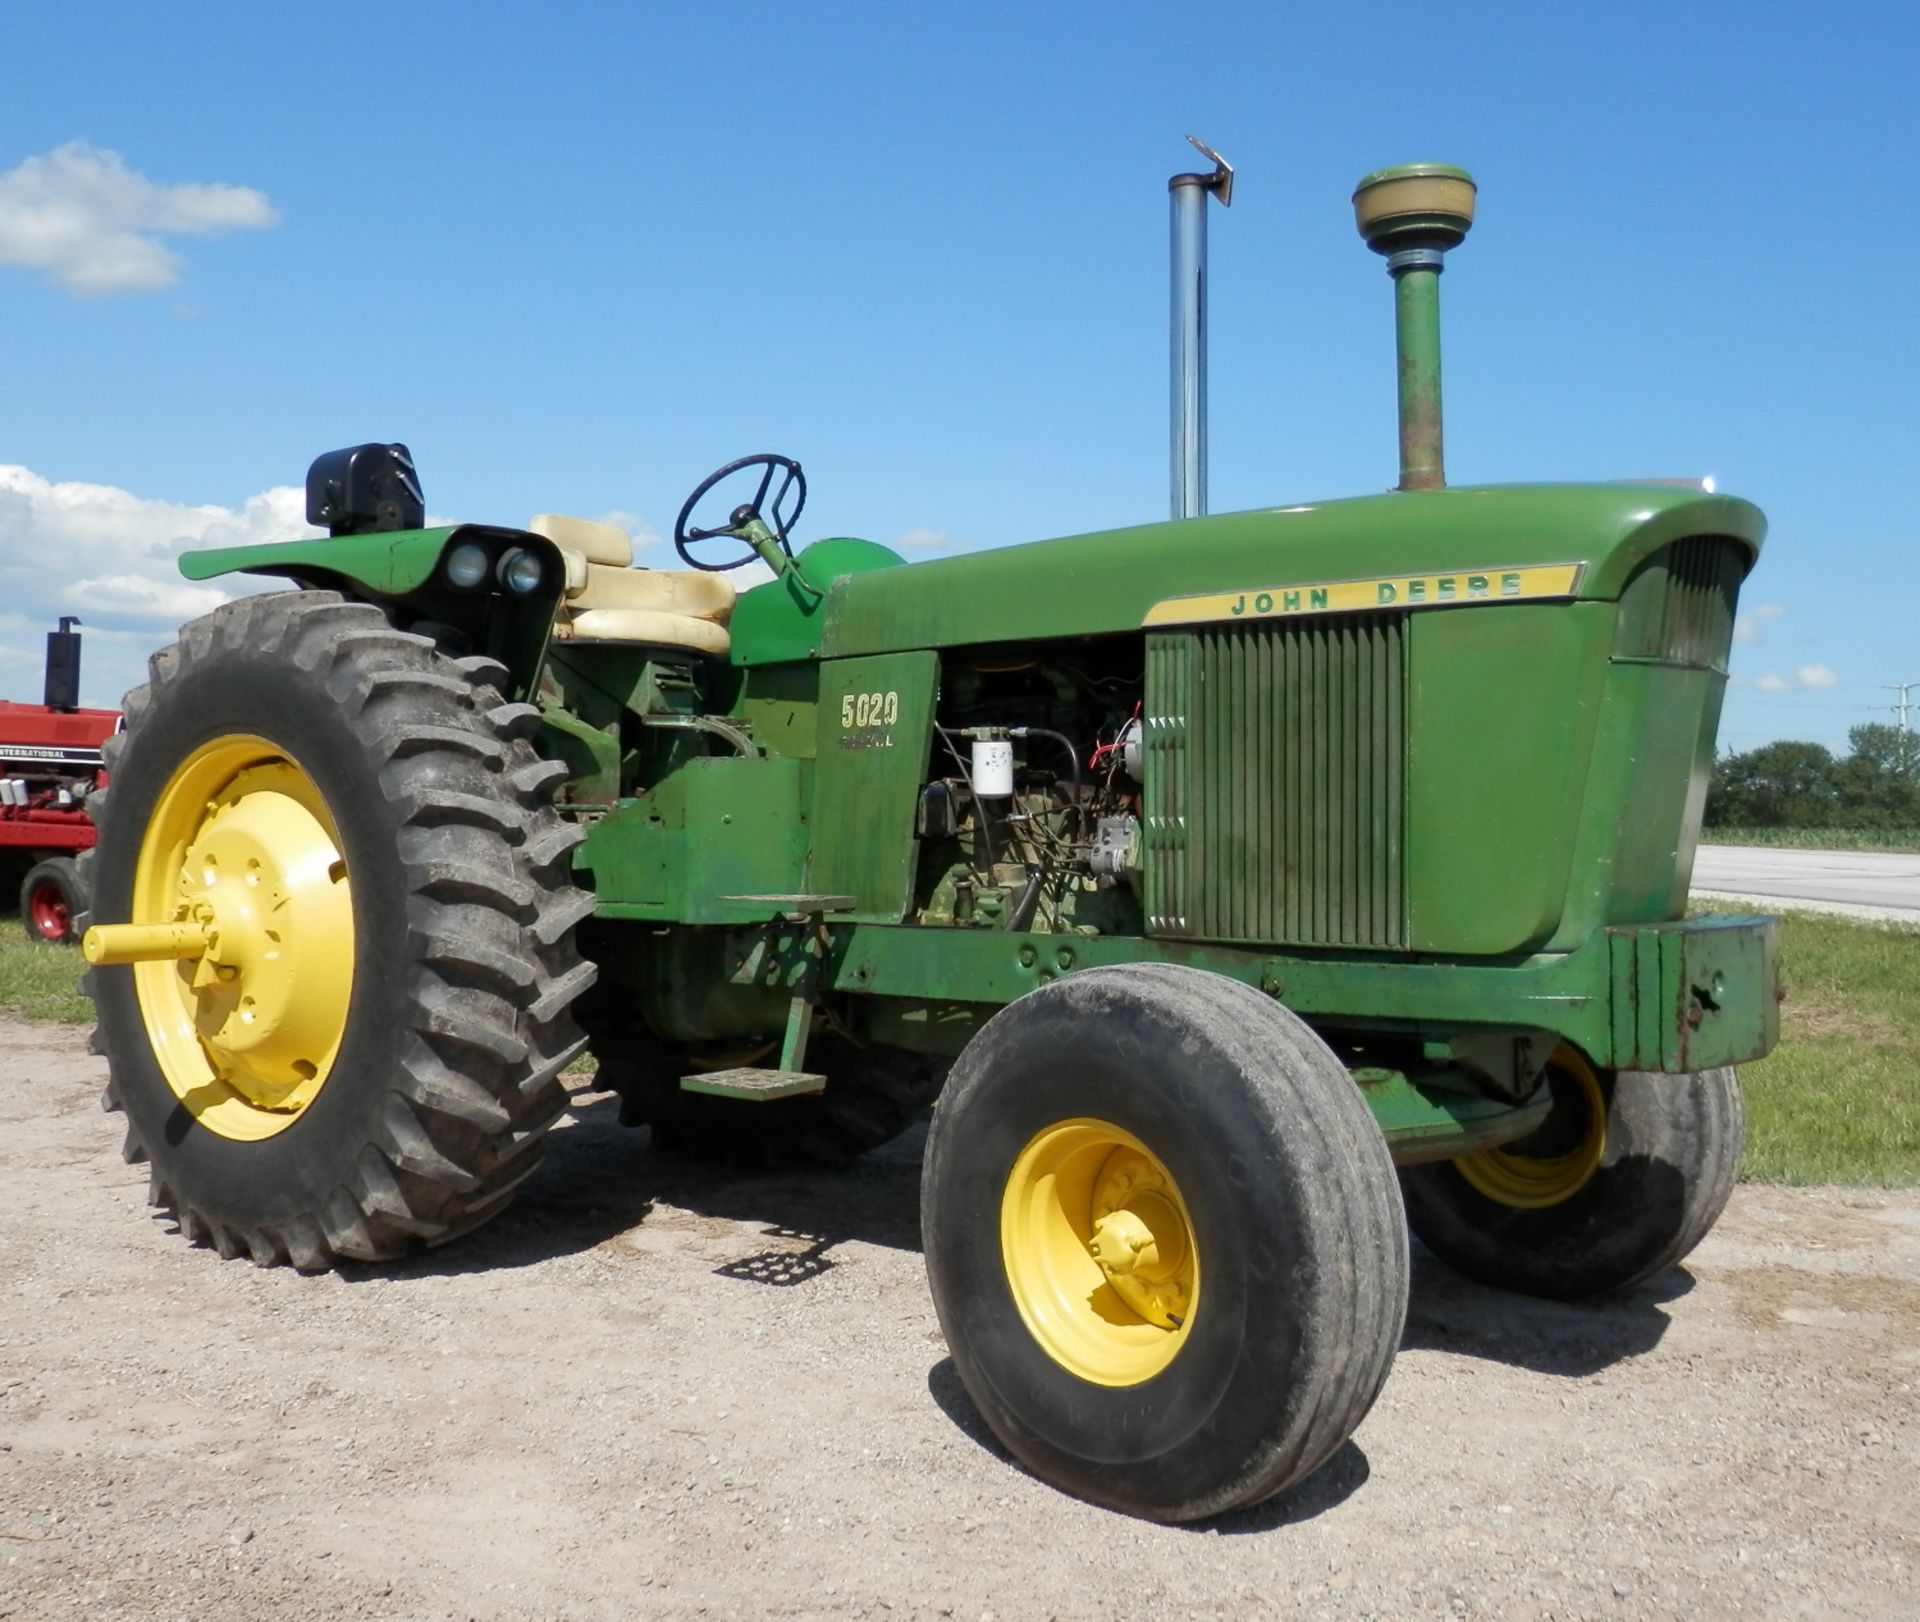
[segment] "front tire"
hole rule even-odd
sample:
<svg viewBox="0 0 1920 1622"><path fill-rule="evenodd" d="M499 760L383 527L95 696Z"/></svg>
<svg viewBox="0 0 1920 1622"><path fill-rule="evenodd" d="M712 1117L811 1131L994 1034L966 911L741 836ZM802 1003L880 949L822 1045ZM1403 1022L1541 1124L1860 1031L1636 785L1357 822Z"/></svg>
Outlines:
<svg viewBox="0 0 1920 1622"><path fill-rule="evenodd" d="M1189 968L1143 965L1078 972L1003 1008L964 1049L935 1113L923 1175L922 1234L934 1303L962 1382L996 1436L1035 1475L1090 1502L1161 1521L1188 1521L1256 1503L1309 1475L1347 1440L1373 1404L1397 1348L1407 1301L1406 1229L1387 1147L1343 1064L1300 1019L1252 988Z"/></svg>
<svg viewBox="0 0 1920 1622"><path fill-rule="evenodd" d="M72 944L79 934L79 923L88 910L85 884L72 858L63 856L45 859L31 866L23 879L20 892L20 914L27 939L41 944Z"/></svg>
<svg viewBox="0 0 1920 1622"><path fill-rule="evenodd" d="M1580 1299L1621 1291L1674 1265L1699 1245L1725 1208L1736 1180L1744 1139L1744 1111L1737 1075L1731 1067L1678 1075L1637 1072L1596 1074L1577 1051L1563 1047L1549 1066L1547 1081L1555 1090L1555 1112L1535 1134L1514 1144L1457 1161L1407 1167L1400 1173L1410 1227L1435 1254L1465 1275L1495 1287L1556 1299Z"/></svg>
<svg viewBox="0 0 1920 1622"><path fill-rule="evenodd" d="M86 980L110 1074L104 1103L127 1114L126 1158L151 1162L151 1202L175 1212L185 1236L231 1255L318 1271L345 1259L376 1261L449 1239L496 1214L538 1162L543 1134L565 1107L558 1075L580 1048L568 1007L593 977L572 939L592 900L571 885L569 852L581 837L545 801L560 767L538 760L527 742L538 712L504 701L490 661L446 659L426 639L395 631L379 611L324 591L241 599L192 624L150 663L152 683L127 695L125 733L107 745L113 787L89 804L100 830L92 862L96 921L181 926L200 933L192 956L93 968Z"/></svg>

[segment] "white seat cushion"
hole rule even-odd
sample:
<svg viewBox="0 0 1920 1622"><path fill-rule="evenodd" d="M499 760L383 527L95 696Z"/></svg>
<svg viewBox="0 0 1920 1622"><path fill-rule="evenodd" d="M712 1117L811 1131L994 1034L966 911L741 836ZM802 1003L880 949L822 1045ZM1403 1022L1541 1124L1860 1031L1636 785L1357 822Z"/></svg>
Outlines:
<svg viewBox="0 0 1920 1622"><path fill-rule="evenodd" d="M705 654L724 656L730 651L730 633L724 625L688 615L647 610L605 608L576 612L557 622L556 633L561 640L616 641L685 648Z"/></svg>
<svg viewBox="0 0 1920 1622"><path fill-rule="evenodd" d="M566 586L554 632L560 640L622 641L683 648L723 657L731 647L726 627L737 593L731 582L721 575L692 571L657 571L632 568L632 544L627 534L616 526L544 513L531 519L527 529L556 543L566 565Z"/></svg>
<svg viewBox="0 0 1920 1622"><path fill-rule="evenodd" d="M581 586L569 594L568 607L576 613L591 610L638 610L684 615L724 625L729 618L737 596L733 584L722 575L692 571L662 571L609 567L588 563Z"/></svg>
<svg viewBox="0 0 1920 1622"><path fill-rule="evenodd" d="M533 516L527 527L530 532L547 538L566 551L578 553L588 563L620 568L630 567L633 560L632 543L626 531L614 525L551 514Z"/></svg>

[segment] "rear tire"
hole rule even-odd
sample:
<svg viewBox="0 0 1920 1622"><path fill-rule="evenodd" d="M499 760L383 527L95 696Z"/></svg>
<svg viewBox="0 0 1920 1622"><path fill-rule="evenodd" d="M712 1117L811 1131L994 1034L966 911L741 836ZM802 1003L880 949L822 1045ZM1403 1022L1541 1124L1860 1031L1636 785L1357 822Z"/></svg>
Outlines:
<svg viewBox="0 0 1920 1622"><path fill-rule="evenodd" d="M323 870L302 895L344 884L351 908L337 937L287 926L263 960L143 963L92 969L83 985L97 1006L96 1047L109 1061L105 1106L127 1113L126 1159L151 1162L150 1200L175 1212L184 1235L231 1255L318 1271L346 1259L376 1261L447 1240L496 1214L539 1161L543 1134L565 1107L558 1076L581 1047L568 1007L594 974L574 949L573 930L593 901L572 885L569 853L582 835L546 803L561 767L539 760L528 743L538 711L503 700L494 663L449 660L423 638L395 631L378 609L319 591L245 598L185 627L177 644L152 657L150 685L126 696L126 731L106 745L112 788L89 802L100 832L92 866L98 921L162 922L214 883L209 830L310 830L286 872ZM263 997L280 996L288 1028L311 1025L314 1001L339 1009L329 1056L294 1060L284 1099L258 1080L270 1068L220 1046L245 1014L180 1018L257 984ZM222 771L236 757L228 785L204 787L193 772ZM222 935L240 932L239 902L219 919ZM251 849L275 872L272 840ZM219 882L237 884L223 852Z"/></svg>
<svg viewBox="0 0 1920 1622"><path fill-rule="evenodd" d="M1728 1067L1691 1074L1620 1072L1598 1079L1605 1104L1604 1145L1596 1166L1580 1185L1550 1203L1524 1207L1510 1203L1516 1185L1444 1162L1405 1168L1400 1175L1411 1229L1438 1257L1469 1277L1494 1287L1556 1299L1581 1299L1625 1289L1674 1265L1699 1245L1725 1208L1736 1180L1744 1139L1744 1109L1735 1070ZM1503 1152L1525 1168L1528 1139Z"/></svg>
<svg viewBox="0 0 1920 1622"><path fill-rule="evenodd" d="M1368 1412L1390 1368L1405 1318L1408 1273L1405 1223L1387 1147L1344 1065L1299 1018L1250 987L1181 966L1144 965L1081 971L1010 1004L983 1027L957 1061L934 1117L923 1178L922 1231L933 1300L962 1382L994 1433L1030 1471L1063 1490L1113 1509L1162 1521L1187 1521L1254 1504L1300 1481L1336 1453Z"/></svg>
<svg viewBox="0 0 1920 1622"><path fill-rule="evenodd" d="M44 859L28 869L20 888L20 914L28 940L45 944L74 944L81 931L81 922L88 909L86 887L73 859L63 856Z"/></svg>

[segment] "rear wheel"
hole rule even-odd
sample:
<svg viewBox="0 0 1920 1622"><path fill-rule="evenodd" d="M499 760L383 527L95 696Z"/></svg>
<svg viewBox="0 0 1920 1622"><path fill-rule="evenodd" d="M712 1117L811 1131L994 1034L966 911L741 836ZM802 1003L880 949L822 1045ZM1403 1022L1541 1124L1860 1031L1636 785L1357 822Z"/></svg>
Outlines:
<svg viewBox="0 0 1920 1622"><path fill-rule="evenodd" d="M151 1200L175 1212L187 1237L257 1261L319 1270L345 1258L376 1260L447 1239L498 1212L538 1161L542 1135L565 1106L557 1076L579 1049L568 1006L592 978L571 937L592 901L571 885L569 852L581 835L545 804L560 768L538 760L526 742L538 712L502 699L496 664L446 659L427 640L395 631L379 611L323 592L242 599L185 628L177 645L153 657L151 685L127 695L125 734L108 745L112 790L90 802L101 832L93 866L98 929L86 938L100 1047L110 1063L106 1105L127 1112L126 1158L151 1162Z"/></svg>
<svg viewBox="0 0 1920 1622"><path fill-rule="evenodd" d="M1683 1075L1595 1072L1577 1050L1563 1045L1549 1065L1546 1082L1553 1090L1554 1111L1535 1133L1511 1145L1446 1162L1405 1168L1401 1176L1411 1230L1443 1260L1480 1282L1533 1295L1572 1300L1624 1289L1680 1261L1704 1238L1723 1210L1734 1186L1744 1138L1743 1106L1736 1074L1730 1067Z"/></svg>
<svg viewBox="0 0 1920 1622"><path fill-rule="evenodd" d="M40 861L27 871L20 890L20 912L27 939L43 943L70 944L77 938L79 921L87 910L85 885L72 858L61 856Z"/></svg>
<svg viewBox="0 0 1920 1622"><path fill-rule="evenodd" d="M1083 971L1032 993L994 1016L960 1056L935 1114L923 1179L922 1232L934 1302L961 1380L995 1434L1037 1476L1090 1501L1158 1520L1185 1521L1256 1503L1307 1476L1345 1443L1376 1399L1399 1341L1407 1295L1406 1232L1388 1150L1343 1064L1299 1018L1249 987L1191 969L1157 965Z"/></svg>

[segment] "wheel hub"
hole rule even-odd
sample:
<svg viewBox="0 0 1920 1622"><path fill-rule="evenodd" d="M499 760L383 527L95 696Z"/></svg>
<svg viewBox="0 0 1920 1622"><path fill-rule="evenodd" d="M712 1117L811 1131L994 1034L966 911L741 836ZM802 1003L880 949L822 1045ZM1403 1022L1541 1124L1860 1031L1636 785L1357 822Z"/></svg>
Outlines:
<svg viewBox="0 0 1920 1622"><path fill-rule="evenodd" d="M1117 1125L1079 1117L1044 1129L1017 1156L1001 1201L1002 1256L1009 1288L1029 1332L1055 1362L1086 1381L1114 1387L1137 1385L1164 1370L1183 1347L1195 1313L1200 1275L1198 1249L1187 1208L1168 1171L1141 1141Z"/></svg>
<svg viewBox="0 0 1920 1622"><path fill-rule="evenodd" d="M1190 1251L1183 1217L1170 1195L1168 1179L1152 1160L1137 1151L1123 1149L1114 1153L1103 1167L1094 1193L1092 1234L1088 1248L1119 1296L1145 1320L1175 1330L1183 1323L1190 1301L1182 1276Z"/></svg>
<svg viewBox="0 0 1920 1622"><path fill-rule="evenodd" d="M66 939L71 927L71 911L65 901L51 885L44 885L34 891L30 904L30 915L35 928L45 940L58 942Z"/></svg>
<svg viewBox="0 0 1920 1622"><path fill-rule="evenodd" d="M179 876L181 913L203 929L207 948L190 972L197 1030L221 1077L261 1108L282 1108L318 1075L319 1062L337 1037L341 1011L329 991L323 956L351 944L351 917L343 867L330 833L306 806L274 786L236 782L234 797L213 804L199 836L187 850Z"/></svg>
<svg viewBox="0 0 1920 1622"><path fill-rule="evenodd" d="M1496 1203L1518 1210L1544 1210L1567 1202L1587 1186L1601 1166L1607 1147L1608 1102L1598 1078L1583 1056L1567 1045L1554 1054L1544 1084L1553 1089L1553 1112L1542 1127L1521 1142L1461 1156L1452 1163L1471 1188Z"/></svg>
<svg viewBox="0 0 1920 1622"><path fill-rule="evenodd" d="M354 929L346 862L326 804L308 775L273 745L259 738L232 737L204 746L182 764L154 806L136 867L131 923L91 929L83 947L90 962L131 963L154 1054L173 1091L204 1124L225 1136L254 1140L283 1131L323 1087L345 1028L353 981Z"/></svg>

